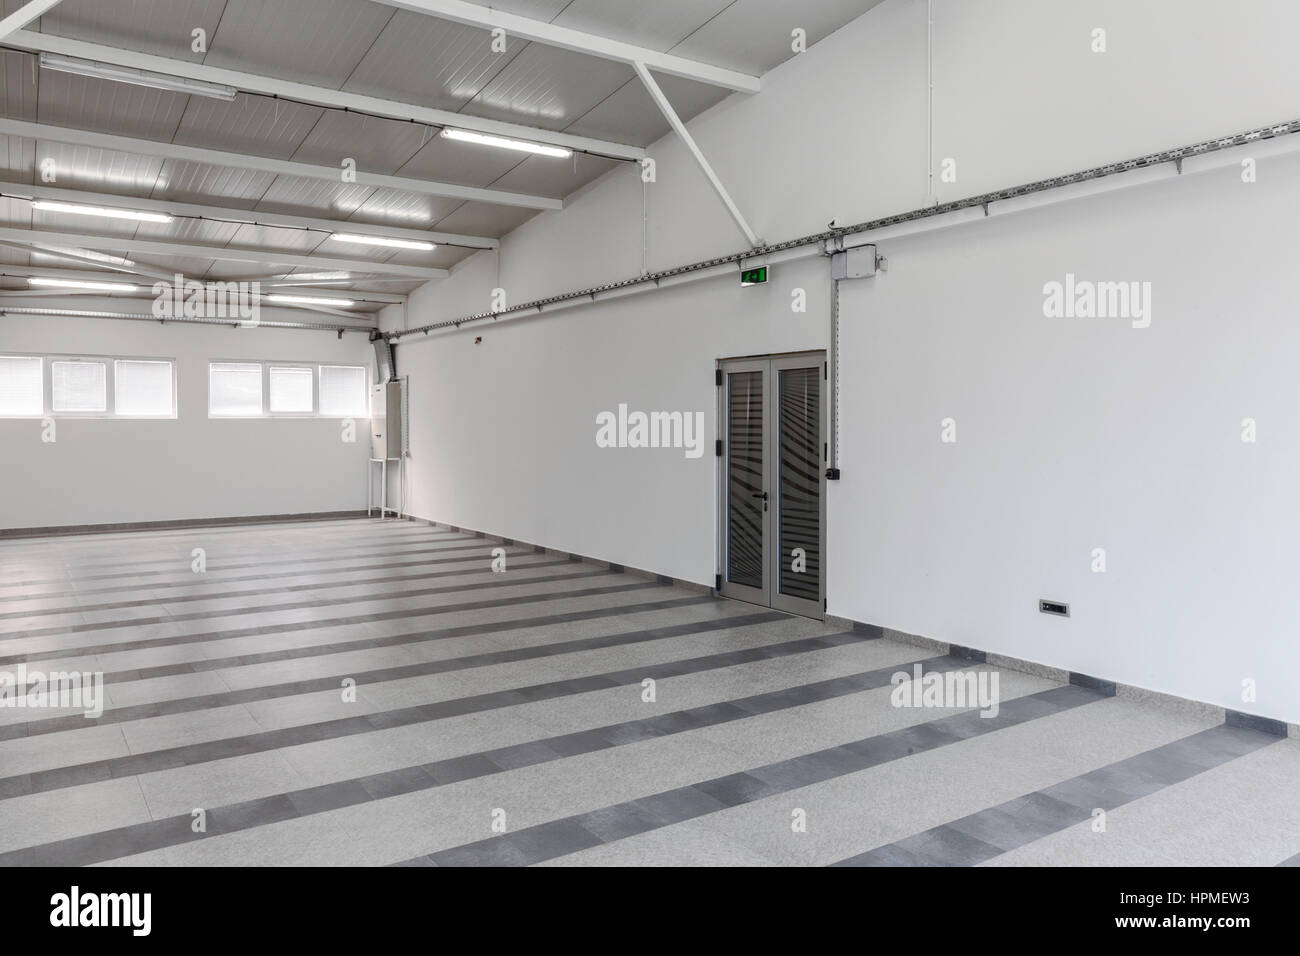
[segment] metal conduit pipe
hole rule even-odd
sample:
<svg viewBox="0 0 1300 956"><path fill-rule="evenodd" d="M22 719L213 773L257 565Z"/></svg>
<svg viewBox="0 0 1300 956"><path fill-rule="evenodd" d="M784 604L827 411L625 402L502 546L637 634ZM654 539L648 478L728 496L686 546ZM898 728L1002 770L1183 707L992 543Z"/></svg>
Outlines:
<svg viewBox="0 0 1300 956"><path fill-rule="evenodd" d="M403 330L384 333L385 338L396 342L405 336L455 328L474 322L541 314L550 306L582 300L594 301L625 289L629 295L635 286L657 287L674 278L737 264L758 257L841 240L846 237L966 211L980 210L987 217L993 204L1173 163L1181 173L1185 162L1232 148L1247 146L1300 132L1300 119L1284 123L1263 127L1021 185L880 218L659 271L526 302L497 312L479 312Z"/></svg>

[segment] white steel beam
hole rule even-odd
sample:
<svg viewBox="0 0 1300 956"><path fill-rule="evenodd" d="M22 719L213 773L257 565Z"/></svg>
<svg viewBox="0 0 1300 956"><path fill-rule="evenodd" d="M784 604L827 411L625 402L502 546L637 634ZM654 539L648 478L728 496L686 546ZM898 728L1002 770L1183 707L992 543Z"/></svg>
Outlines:
<svg viewBox="0 0 1300 956"><path fill-rule="evenodd" d="M406 121L413 121L434 126L449 126L485 134L524 140L602 155L621 160L639 160L647 154L644 148L502 121L305 84L272 77L220 68L57 36L20 30L5 40L7 45L34 52L54 53L234 87L243 91L281 97L323 107L351 110Z"/></svg>
<svg viewBox="0 0 1300 956"><path fill-rule="evenodd" d="M383 226L347 221L256 211L235 207L215 206L132 197L56 187L0 181L0 196L27 199L37 199L169 214L176 216L297 229L422 241L478 249L494 249L500 245L495 238L463 235L392 226Z"/></svg>
<svg viewBox="0 0 1300 956"><path fill-rule="evenodd" d="M269 249L236 248L169 241L163 241L9 228L0 228L0 241L32 245L69 246L94 250L122 251L152 255L183 256L229 261L306 266L328 270L364 271L423 280L444 278L450 273L445 269L404 265L385 262L298 255Z"/></svg>
<svg viewBox="0 0 1300 956"><path fill-rule="evenodd" d="M342 167L322 166L272 158L114 135L66 127L0 118L0 134L4 134L158 157L342 183ZM363 185L379 186L423 194L543 210L563 208L563 201L547 197L374 173L356 170L357 182Z"/></svg>
<svg viewBox="0 0 1300 956"><path fill-rule="evenodd" d="M457 0L378 0L387 5L487 29L501 28L509 35L593 56L629 64L644 63L661 72L740 92L758 93L762 84L758 77L686 58L525 17L502 12L483 5Z"/></svg>
<svg viewBox="0 0 1300 956"><path fill-rule="evenodd" d="M637 74L664 116L691 153L735 222L752 246L760 246L760 241L732 199L708 161L643 61L632 64Z"/></svg>
<svg viewBox="0 0 1300 956"><path fill-rule="evenodd" d="M61 0L32 0L7 17L0 21L0 41L5 40L20 31L26 26L43 15L58 4Z"/></svg>

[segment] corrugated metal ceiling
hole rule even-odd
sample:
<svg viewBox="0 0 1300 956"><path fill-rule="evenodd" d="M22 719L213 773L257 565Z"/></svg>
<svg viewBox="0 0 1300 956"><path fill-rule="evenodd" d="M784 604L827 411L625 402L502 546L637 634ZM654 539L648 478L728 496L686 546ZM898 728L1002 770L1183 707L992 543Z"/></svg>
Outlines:
<svg viewBox="0 0 1300 956"><path fill-rule="evenodd" d="M364 0L65 0L27 30L636 146L648 145L669 131L666 123L626 64L508 37L505 52L493 51L489 31ZM426 126L239 92L233 102L36 69L36 54L4 49L0 54L0 113L10 119L333 167L351 157L361 171L563 198L620 164L582 152L567 160L532 156L448 141ZM42 183L39 163L52 160L59 188L498 238L536 214L536 210L349 182L339 182L0 134L0 176L11 183ZM803 26L811 43L871 8L876 0L519 0L493 0L492 8L758 75L790 56L790 29ZM169 226L37 212L21 202L0 198L3 224L132 238L265 248L271 261L276 252L448 268L474 251L446 244L429 253L325 242L325 232L179 218ZM722 99L726 90L673 76L660 76L662 88L687 120ZM150 258L150 263L215 277L249 274L249 265L182 255ZM387 292L413 288L419 280L387 278L373 287ZM206 31L207 52L191 49L195 29ZM11 14L24 0L0 0L0 11ZM27 254L0 246L4 262Z"/></svg>

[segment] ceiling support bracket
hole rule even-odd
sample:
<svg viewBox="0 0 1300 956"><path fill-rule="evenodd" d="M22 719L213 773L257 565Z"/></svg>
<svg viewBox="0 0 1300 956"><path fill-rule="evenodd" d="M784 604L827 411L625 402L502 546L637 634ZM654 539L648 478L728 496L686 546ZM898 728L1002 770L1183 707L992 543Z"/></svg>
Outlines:
<svg viewBox="0 0 1300 956"><path fill-rule="evenodd" d="M667 121L691 153L727 210L752 247L761 247L762 243L741 213L717 175L645 64L636 61L633 66L638 76Z"/></svg>

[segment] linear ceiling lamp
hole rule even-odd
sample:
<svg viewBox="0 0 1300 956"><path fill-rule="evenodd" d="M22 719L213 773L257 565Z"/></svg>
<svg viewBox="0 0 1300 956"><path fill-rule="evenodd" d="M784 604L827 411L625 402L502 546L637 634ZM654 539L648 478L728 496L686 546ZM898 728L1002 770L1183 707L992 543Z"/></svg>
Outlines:
<svg viewBox="0 0 1300 956"><path fill-rule="evenodd" d="M166 214L77 204L57 201L32 200L32 208L43 211L121 219L158 223L171 223L175 218Z"/></svg>
<svg viewBox="0 0 1300 956"><path fill-rule="evenodd" d="M117 282L105 282L43 277L32 277L27 280L31 286L75 289L97 291L126 293L139 291L139 287L133 284Z"/></svg>
<svg viewBox="0 0 1300 956"><path fill-rule="evenodd" d="M294 304L324 306L349 307L355 305L354 300L317 297L313 297L273 294L269 294L264 297L266 301L285 304Z"/></svg>
<svg viewBox="0 0 1300 956"><path fill-rule="evenodd" d="M424 251L433 251L437 246L432 242L402 239L379 236L339 233L330 235L330 240L348 243L389 247L411 250Z"/></svg>
<svg viewBox="0 0 1300 956"><path fill-rule="evenodd" d="M572 155L572 151L564 148L459 129L445 128L440 135L445 138L459 141L557 158L565 158Z"/></svg>
<svg viewBox="0 0 1300 956"><path fill-rule="evenodd" d="M167 91L191 94L231 102L238 92L235 87L227 86L129 67L49 53L40 53L40 65L43 69L124 83Z"/></svg>

